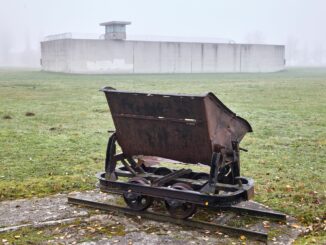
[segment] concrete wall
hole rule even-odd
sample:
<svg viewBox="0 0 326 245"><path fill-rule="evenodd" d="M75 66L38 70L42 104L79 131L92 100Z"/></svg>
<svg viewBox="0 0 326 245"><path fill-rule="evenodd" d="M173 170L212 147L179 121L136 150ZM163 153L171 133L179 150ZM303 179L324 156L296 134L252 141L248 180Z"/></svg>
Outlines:
<svg viewBox="0 0 326 245"><path fill-rule="evenodd" d="M41 64L43 69L47 71L60 72L70 72L68 62L68 45L69 43L67 39L62 39L60 40L51 41L43 42L41 44Z"/></svg>
<svg viewBox="0 0 326 245"><path fill-rule="evenodd" d="M49 71L73 73L104 74L117 73L208 73L231 72L272 72L279 71L284 69L284 46L278 45L224 44L196 43L158 42L139 41L105 40L67 39L47 41L41 43L42 61L42 66L44 70Z"/></svg>

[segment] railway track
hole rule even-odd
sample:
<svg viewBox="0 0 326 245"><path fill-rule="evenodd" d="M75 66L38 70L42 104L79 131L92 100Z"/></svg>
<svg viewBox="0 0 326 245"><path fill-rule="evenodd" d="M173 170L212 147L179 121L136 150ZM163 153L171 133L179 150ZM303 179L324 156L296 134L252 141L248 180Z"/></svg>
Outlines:
<svg viewBox="0 0 326 245"><path fill-rule="evenodd" d="M242 228L233 227L231 226L214 223L188 219L176 219L172 217L165 214L160 213L156 213L148 211L138 211L128 208L109 204L105 203L92 201L73 197L68 197L68 203L106 211L111 211L133 216L139 216L145 219L148 219L160 222L165 222L178 225L183 226L199 229L209 230L214 232L219 231L231 235L235 236L239 236L243 235L250 239L265 242L267 242L268 238L268 234L263 232L254 231ZM242 214L247 214L253 216L257 216L266 217L278 220L285 220L285 215L277 212L267 211L254 210L249 208L239 207L231 207L226 211L230 211Z"/></svg>

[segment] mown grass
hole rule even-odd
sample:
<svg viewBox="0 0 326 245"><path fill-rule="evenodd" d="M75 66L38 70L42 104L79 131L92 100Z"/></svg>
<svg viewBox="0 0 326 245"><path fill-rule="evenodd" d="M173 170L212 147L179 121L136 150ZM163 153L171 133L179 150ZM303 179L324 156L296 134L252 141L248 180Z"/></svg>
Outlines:
<svg viewBox="0 0 326 245"><path fill-rule="evenodd" d="M242 143L242 147L248 148L250 152L242 154L242 175L255 178L256 184L256 200L298 218L303 223L318 227L325 217L326 210L325 206L326 178L325 164L326 152L326 68L299 68L277 73L263 74L196 74L164 75L67 75L34 71L12 70L0 69L0 200L11 199L94 188L96 181L94 174L103 169L104 154L108 136L107 129L114 129L103 94L97 90L106 85L124 90L169 93L191 93L200 94L210 91L214 92L227 106L252 124L254 133L247 135ZM32 112L36 116L25 116L26 112Z"/></svg>

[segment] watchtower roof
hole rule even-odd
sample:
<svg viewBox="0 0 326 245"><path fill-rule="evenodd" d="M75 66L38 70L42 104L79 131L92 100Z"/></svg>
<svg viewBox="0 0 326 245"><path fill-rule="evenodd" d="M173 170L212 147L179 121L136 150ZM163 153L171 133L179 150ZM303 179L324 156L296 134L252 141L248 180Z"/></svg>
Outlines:
<svg viewBox="0 0 326 245"><path fill-rule="evenodd" d="M108 21L110 22L104 22L99 24L102 26L117 25L129 25L132 23L128 21Z"/></svg>

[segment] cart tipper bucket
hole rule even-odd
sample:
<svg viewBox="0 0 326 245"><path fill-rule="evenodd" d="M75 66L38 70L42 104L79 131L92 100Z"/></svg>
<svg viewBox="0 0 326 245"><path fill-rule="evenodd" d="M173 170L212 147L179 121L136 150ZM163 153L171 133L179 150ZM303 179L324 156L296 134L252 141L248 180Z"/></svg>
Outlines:
<svg viewBox="0 0 326 245"><path fill-rule="evenodd" d="M116 135L117 141L121 147L124 154L128 156L144 155L151 156L156 156L175 160L187 163L199 163L210 165L213 152L220 149L226 157L232 154L234 149L233 142L239 144L246 133L252 131L250 124L242 118L237 116L229 109L211 92L201 96L193 95L167 94L156 94L129 92L115 90L107 88L101 89L105 94L109 105L116 130Z"/></svg>

